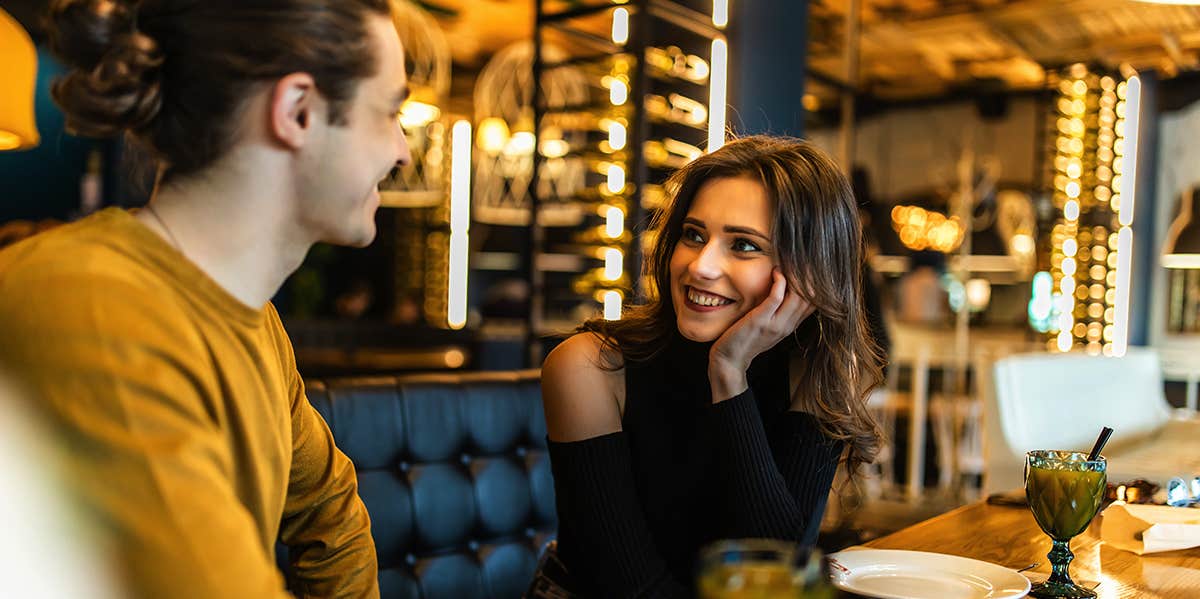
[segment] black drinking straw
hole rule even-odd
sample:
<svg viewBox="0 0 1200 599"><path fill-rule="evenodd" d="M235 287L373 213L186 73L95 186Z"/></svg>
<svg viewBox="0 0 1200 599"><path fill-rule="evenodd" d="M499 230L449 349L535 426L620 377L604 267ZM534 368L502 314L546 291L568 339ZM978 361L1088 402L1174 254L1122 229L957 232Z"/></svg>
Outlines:
<svg viewBox="0 0 1200 599"><path fill-rule="evenodd" d="M1107 427L1103 427L1091 451L1088 456L1088 461L1095 461L1099 456L1101 451L1108 441L1114 429Z"/></svg>

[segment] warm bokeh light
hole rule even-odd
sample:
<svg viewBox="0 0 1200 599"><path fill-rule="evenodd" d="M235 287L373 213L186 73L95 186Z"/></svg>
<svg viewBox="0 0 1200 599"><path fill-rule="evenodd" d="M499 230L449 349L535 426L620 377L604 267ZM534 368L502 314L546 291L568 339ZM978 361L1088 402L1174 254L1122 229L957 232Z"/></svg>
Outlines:
<svg viewBox="0 0 1200 599"><path fill-rule="evenodd" d="M436 106L410 99L403 104L399 118L401 125L407 129L412 129L426 125L440 118L441 110Z"/></svg>
<svg viewBox="0 0 1200 599"><path fill-rule="evenodd" d="M947 218L940 213L926 210L916 206L895 206L891 213L893 229L897 232L902 243L910 249L917 250L931 249L945 253L955 250L963 242L964 230L957 217Z"/></svg>
<svg viewBox="0 0 1200 599"><path fill-rule="evenodd" d="M476 144L486 153L490 155L498 155L504 150L509 138L509 129L507 123L499 117L489 117L482 120L479 124L477 132Z"/></svg>

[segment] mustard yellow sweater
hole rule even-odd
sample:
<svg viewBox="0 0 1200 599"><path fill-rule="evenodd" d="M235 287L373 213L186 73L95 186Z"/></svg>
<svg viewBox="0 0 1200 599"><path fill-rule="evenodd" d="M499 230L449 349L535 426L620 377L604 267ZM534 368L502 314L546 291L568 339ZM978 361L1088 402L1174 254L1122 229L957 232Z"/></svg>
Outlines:
<svg viewBox="0 0 1200 599"><path fill-rule="evenodd" d="M356 475L350 462L335 446L327 425L307 401L289 340L272 305L256 310L241 304L172 247L123 210L110 209L0 251L0 364L22 380L49 422L65 457L66 474L103 536L103 548L133 596L151 598L287 598L272 556L277 536L287 544L305 597L378 597L377 565L367 512L357 494Z"/></svg>

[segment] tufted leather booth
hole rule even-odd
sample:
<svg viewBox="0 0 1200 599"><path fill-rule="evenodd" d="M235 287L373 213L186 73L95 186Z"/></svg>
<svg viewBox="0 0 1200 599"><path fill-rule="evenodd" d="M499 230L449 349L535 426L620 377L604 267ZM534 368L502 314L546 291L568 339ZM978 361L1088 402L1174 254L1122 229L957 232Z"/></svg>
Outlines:
<svg viewBox="0 0 1200 599"><path fill-rule="evenodd" d="M545 444L545 429L537 370L307 381L308 399L325 418L339 446L356 465L360 494L370 514L378 558L382 599L519 598L532 578L539 549L553 535L556 524L553 482Z"/></svg>

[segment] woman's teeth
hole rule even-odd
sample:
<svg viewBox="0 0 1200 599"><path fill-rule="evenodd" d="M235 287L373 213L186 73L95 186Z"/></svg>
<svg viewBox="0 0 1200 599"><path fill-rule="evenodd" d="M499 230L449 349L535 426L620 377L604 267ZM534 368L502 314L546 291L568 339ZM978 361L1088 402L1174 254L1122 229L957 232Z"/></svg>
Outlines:
<svg viewBox="0 0 1200 599"><path fill-rule="evenodd" d="M702 292L688 286L687 291L687 296L690 301L696 304L704 306L718 306L732 303L732 301L718 296Z"/></svg>

